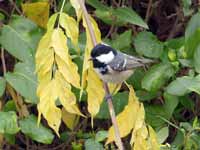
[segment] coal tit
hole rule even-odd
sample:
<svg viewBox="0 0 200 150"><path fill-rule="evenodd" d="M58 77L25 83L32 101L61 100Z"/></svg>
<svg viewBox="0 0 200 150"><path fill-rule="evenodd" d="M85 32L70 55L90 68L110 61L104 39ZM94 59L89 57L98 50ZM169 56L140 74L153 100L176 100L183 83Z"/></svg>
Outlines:
<svg viewBox="0 0 200 150"><path fill-rule="evenodd" d="M110 46L102 43L97 45L92 49L91 53L91 57L90 60L92 60L94 69L101 79L105 82L117 83L121 83L130 77L133 73L135 68L145 66L146 64L153 63L153 61L148 59L135 57L133 56L128 55L114 49Z"/></svg>

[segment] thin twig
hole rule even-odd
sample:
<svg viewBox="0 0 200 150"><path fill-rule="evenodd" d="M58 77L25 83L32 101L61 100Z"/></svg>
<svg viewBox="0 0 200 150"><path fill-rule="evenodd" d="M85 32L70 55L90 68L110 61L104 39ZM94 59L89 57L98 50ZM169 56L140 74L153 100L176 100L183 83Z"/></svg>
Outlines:
<svg viewBox="0 0 200 150"><path fill-rule="evenodd" d="M23 14L19 8L17 6L13 0L10 0L10 1L14 7L14 8L20 15L24 15Z"/></svg>
<svg viewBox="0 0 200 150"><path fill-rule="evenodd" d="M3 72L4 76L6 72L7 72L5 60L4 53L4 48L1 48L1 58L3 70Z"/></svg>
<svg viewBox="0 0 200 150"><path fill-rule="evenodd" d="M151 13L152 1L153 0L149 0L148 6L145 18L145 22L147 23L149 19Z"/></svg>
<svg viewBox="0 0 200 150"><path fill-rule="evenodd" d="M112 102L112 97L108 97L109 94L110 96L110 93L107 83L104 83L104 88L106 93L107 101L108 105L111 118L115 133L116 139L116 143L119 148L119 150L124 150L122 142L120 136L120 134L116 119L116 117ZM85 0L79 0L79 3L83 11L84 16L86 21L92 41L92 42L94 46L97 45L96 37L95 36L91 23L89 19L88 13L85 6L84 1Z"/></svg>

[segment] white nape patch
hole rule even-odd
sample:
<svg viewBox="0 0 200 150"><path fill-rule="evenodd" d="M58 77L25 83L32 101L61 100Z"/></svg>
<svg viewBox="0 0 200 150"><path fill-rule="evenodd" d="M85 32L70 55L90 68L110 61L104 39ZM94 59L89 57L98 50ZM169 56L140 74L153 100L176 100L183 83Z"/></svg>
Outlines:
<svg viewBox="0 0 200 150"><path fill-rule="evenodd" d="M106 46L110 46L109 47L111 46L107 44L102 42L101 44Z"/></svg>
<svg viewBox="0 0 200 150"><path fill-rule="evenodd" d="M110 53L99 55L101 56L96 57L97 60L102 63L106 63L106 64L112 61L114 58L115 57L112 51L108 52Z"/></svg>

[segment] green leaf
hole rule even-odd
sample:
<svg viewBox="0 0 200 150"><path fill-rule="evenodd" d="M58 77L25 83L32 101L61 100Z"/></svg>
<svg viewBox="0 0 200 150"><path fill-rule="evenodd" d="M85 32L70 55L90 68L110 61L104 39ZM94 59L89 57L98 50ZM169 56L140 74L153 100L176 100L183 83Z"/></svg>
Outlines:
<svg viewBox="0 0 200 150"><path fill-rule="evenodd" d="M184 16L190 16L194 11L194 10L190 8L192 4L192 0L182 0L183 6L183 10Z"/></svg>
<svg viewBox="0 0 200 150"><path fill-rule="evenodd" d="M200 39L200 28L198 28L195 33L191 36L190 37L185 43L185 50L184 51L186 52L186 56L189 58L192 58L194 54L194 53L196 50L196 49L200 42L199 43Z"/></svg>
<svg viewBox="0 0 200 150"><path fill-rule="evenodd" d="M148 26L138 14L132 9L125 7L121 8L118 8L113 11L113 15L118 17L116 18L119 19L124 22L129 23L140 26L144 28L148 29Z"/></svg>
<svg viewBox="0 0 200 150"><path fill-rule="evenodd" d="M116 113L116 114L120 113L128 102L128 92L125 92L121 93L117 93L117 94L113 96L114 102L113 100L114 109ZM106 119L110 118L110 114L108 108L107 102L105 101L103 101L101 105L100 110L96 117L97 118L102 119Z"/></svg>
<svg viewBox="0 0 200 150"><path fill-rule="evenodd" d="M179 102L179 100L177 96L171 95L165 92L163 96L164 96L165 104L163 105L164 109L167 114L167 115L169 119L172 115Z"/></svg>
<svg viewBox="0 0 200 150"><path fill-rule="evenodd" d="M184 47L185 39L184 37L178 37L180 38L175 38L167 40L165 43L166 46L173 49L178 49L182 47L183 45Z"/></svg>
<svg viewBox="0 0 200 150"><path fill-rule="evenodd" d="M158 90L164 85L167 80L168 82L168 79L174 75L175 71L172 65L168 63L163 63L155 65L153 67L149 69L147 73L145 75L142 81L142 87L148 91L150 91L154 92Z"/></svg>
<svg viewBox="0 0 200 150"><path fill-rule="evenodd" d="M135 37L134 42L134 46L135 44L136 51L138 54L146 56L152 58L159 58L161 55L163 51L163 43L158 40L155 35L154 35L150 32L145 31L141 32Z"/></svg>
<svg viewBox="0 0 200 150"><path fill-rule="evenodd" d="M1 30L0 39L0 43L2 46L4 48L11 54L22 61L33 61L34 59L33 55L34 56L38 41L41 38L42 32L34 23L29 20L19 16L14 16L11 20L13 21L8 25L4 25L2 29Z"/></svg>
<svg viewBox="0 0 200 150"><path fill-rule="evenodd" d="M131 47L132 37L132 32L133 31L130 30L126 31L119 35L113 40L112 41L112 45L114 48L127 53L129 50L130 52Z"/></svg>
<svg viewBox="0 0 200 150"><path fill-rule="evenodd" d="M200 18L199 20L200 16L200 13L199 12L197 13L194 15L193 15L188 24L185 32L185 40L187 41L196 31L200 26Z"/></svg>
<svg viewBox="0 0 200 150"><path fill-rule="evenodd" d="M27 62L25 63L17 63L15 66L14 72L13 73L9 73L11 72L5 74L5 77L8 83L12 85L13 88L23 96L27 99L24 100L29 103L33 103L36 104L37 102L36 90L37 86L37 78L35 73L34 75L34 64L30 63L32 62L28 63Z"/></svg>
<svg viewBox="0 0 200 150"><path fill-rule="evenodd" d="M17 117L15 112L11 111L7 112L0 112L0 133L4 134L5 133L10 134L14 134L18 132L19 130L19 128L17 124Z"/></svg>
<svg viewBox="0 0 200 150"><path fill-rule="evenodd" d="M192 17L189 22L185 31L185 47L188 54L188 57L192 57L195 49L199 43L200 36L199 32L200 34L200 29L199 31L200 25L200 14L199 12L194 15Z"/></svg>
<svg viewBox="0 0 200 150"><path fill-rule="evenodd" d="M100 131L98 131L95 136L95 141L99 142L103 142L101 141L105 140L105 137L106 139L108 135L108 131L102 130Z"/></svg>
<svg viewBox="0 0 200 150"><path fill-rule="evenodd" d="M98 142L93 139L87 139L85 142L85 150L104 150L104 149L101 143Z"/></svg>
<svg viewBox="0 0 200 150"><path fill-rule="evenodd" d="M159 143L161 144L166 140L169 135L169 127L164 127L160 129L157 133L157 138Z"/></svg>
<svg viewBox="0 0 200 150"><path fill-rule="evenodd" d="M164 119L169 119L168 116L168 115L163 108L163 106L157 105L147 105L145 106L146 122L149 124L154 128L159 128L165 124L165 121L160 118L161 117L166 118Z"/></svg>
<svg viewBox="0 0 200 150"><path fill-rule="evenodd" d="M143 69L139 68L137 68L134 72L134 74L126 81L129 83L133 85L134 85L134 89L138 90L141 89L142 89L141 84L141 82L145 73Z"/></svg>
<svg viewBox="0 0 200 150"><path fill-rule="evenodd" d="M3 111L5 112L12 111L16 111L16 107L14 101L12 100L11 100L7 101L7 102L3 107Z"/></svg>
<svg viewBox="0 0 200 150"><path fill-rule="evenodd" d="M0 77L0 97L3 95L6 87L6 82L4 78Z"/></svg>
<svg viewBox="0 0 200 150"><path fill-rule="evenodd" d="M15 138L15 134L5 134L3 135L6 141L10 144L15 144L15 140L16 142Z"/></svg>
<svg viewBox="0 0 200 150"><path fill-rule="evenodd" d="M109 7L104 4L101 4L103 3L98 0L87 0L86 3L97 9L102 10L109 10Z"/></svg>
<svg viewBox="0 0 200 150"><path fill-rule="evenodd" d="M170 94L180 96L182 96L186 94L191 92L195 92L199 94L200 94L200 75L199 75L195 77L183 76L185 77L180 77L170 83L166 89L166 91Z"/></svg>
<svg viewBox="0 0 200 150"><path fill-rule="evenodd" d="M194 59L194 65L196 72L200 73L200 44L199 44L195 52L194 51L194 56L193 61Z"/></svg>
<svg viewBox="0 0 200 150"><path fill-rule="evenodd" d="M194 110L195 105L193 100L187 95L185 96L183 96L179 98L181 104L186 108L190 110Z"/></svg>
<svg viewBox="0 0 200 150"><path fill-rule="evenodd" d="M140 98L138 99L143 102L144 101L149 101L159 96L160 95L159 92L148 92L144 90L137 90L136 92L136 96ZM133 84L134 86L136 85L134 84Z"/></svg>
<svg viewBox="0 0 200 150"><path fill-rule="evenodd" d="M54 136L51 130L45 127L41 124L37 125L37 117L33 116L35 115L31 115L26 118L19 121L19 124L22 132L29 137L34 140L41 143L47 144L51 144L54 138Z"/></svg>

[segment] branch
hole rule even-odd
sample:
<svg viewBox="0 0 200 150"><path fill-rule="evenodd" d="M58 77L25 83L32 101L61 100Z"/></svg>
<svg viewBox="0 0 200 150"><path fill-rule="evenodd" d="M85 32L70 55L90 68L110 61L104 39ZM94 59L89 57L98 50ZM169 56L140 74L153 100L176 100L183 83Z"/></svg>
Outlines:
<svg viewBox="0 0 200 150"><path fill-rule="evenodd" d="M112 97L110 96L110 92L108 86L108 84L104 82L104 89L106 94L106 98L108 105L111 118L115 133L116 141L116 143L119 148L119 150L124 150L122 142L120 136L120 134L118 126L116 119L115 111L114 110L112 101ZM83 14L85 18L87 26L88 26L89 31L92 41L93 45L96 46L97 44L96 38L89 18L87 10L85 6L84 0L79 0L79 3L83 11Z"/></svg>

